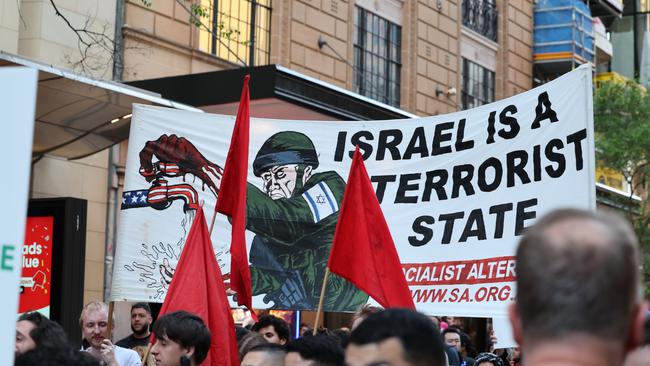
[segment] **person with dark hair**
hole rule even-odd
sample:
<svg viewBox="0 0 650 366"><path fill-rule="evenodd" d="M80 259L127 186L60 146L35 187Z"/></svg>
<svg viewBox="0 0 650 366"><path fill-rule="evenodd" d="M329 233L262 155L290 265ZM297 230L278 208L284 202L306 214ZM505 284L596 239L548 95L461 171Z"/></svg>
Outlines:
<svg viewBox="0 0 650 366"><path fill-rule="evenodd" d="M250 349L243 357L241 361L241 366L284 366L284 361L286 352L284 346L267 342L267 343L258 345Z"/></svg>
<svg viewBox="0 0 650 366"><path fill-rule="evenodd" d="M290 338L290 331L286 322L282 319L272 315L266 314L261 316L256 324L252 327L252 331L256 332L263 336L268 342L282 345L286 344Z"/></svg>
<svg viewBox="0 0 650 366"><path fill-rule="evenodd" d="M350 366L361 366L385 364L389 365L434 366L442 366L446 364L444 345L440 333L427 316L408 309L389 309L368 316L359 326L352 331L348 346L345 352L345 363Z"/></svg>
<svg viewBox="0 0 650 366"><path fill-rule="evenodd" d="M350 336L350 330L347 328L340 328L332 331L331 334L337 337L342 348L346 349Z"/></svg>
<svg viewBox="0 0 650 366"><path fill-rule="evenodd" d="M515 303L509 306L509 315L512 325L514 338L521 346L524 365L618 365L622 363L627 353L642 342L643 318L648 305L641 301L639 265L639 250L637 240L630 225L619 217L574 209L564 209L555 211L542 218L524 233L516 253L517 291ZM609 320L602 321L606 313Z"/></svg>
<svg viewBox="0 0 650 366"><path fill-rule="evenodd" d="M286 346L285 366L342 366L344 363L344 351L340 344L339 338L333 335L310 335L289 342Z"/></svg>
<svg viewBox="0 0 650 366"><path fill-rule="evenodd" d="M309 325L302 323L300 327L299 334L300 337L302 337L306 334L314 332L313 331L313 330Z"/></svg>
<svg viewBox="0 0 650 366"><path fill-rule="evenodd" d="M147 346L149 341L150 333L150 327L152 320L151 310L148 304L143 302L138 302L131 306L130 317L131 315L131 328L133 333L117 342L116 345L124 348L133 349L139 346Z"/></svg>
<svg viewBox="0 0 650 366"><path fill-rule="evenodd" d="M242 338L238 343L238 348L239 360L242 361L247 353L253 348L260 345L268 344L265 338L258 333L251 331Z"/></svg>
<svg viewBox="0 0 650 366"><path fill-rule="evenodd" d="M459 362L458 365L463 366L474 366L474 360L470 357L463 354L463 335L469 339L469 336L463 333L458 329L454 327L450 327L442 331L442 335L444 342L448 347L452 347L453 349L458 355ZM451 350L447 350L448 357L450 361L450 365L455 365L455 357L452 356L450 357Z"/></svg>
<svg viewBox="0 0 650 366"><path fill-rule="evenodd" d="M25 312L18 319L16 325L15 355L19 355L33 349L42 347L67 349L71 348L66 333L60 325L38 312Z"/></svg>
<svg viewBox="0 0 650 366"><path fill-rule="evenodd" d="M154 325L153 330L156 341L151 350L151 352L154 356L157 366L178 366L185 365L181 360L192 366L198 366L204 361L208 354L211 341L211 333L201 318L195 315L185 311L175 311L164 315L159 318Z"/></svg>
<svg viewBox="0 0 650 366"><path fill-rule="evenodd" d="M58 347L42 346L44 347L39 347L17 356L14 363L14 366L100 366L101 364L99 360L88 353L75 350L69 347L64 348Z"/></svg>
<svg viewBox="0 0 650 366"><path fill-rule="evenodd" d="M502 359L498 356L492 353L486 352L482 353L480 353L475 360L475 366L505 366L505 365Z"/></svg>

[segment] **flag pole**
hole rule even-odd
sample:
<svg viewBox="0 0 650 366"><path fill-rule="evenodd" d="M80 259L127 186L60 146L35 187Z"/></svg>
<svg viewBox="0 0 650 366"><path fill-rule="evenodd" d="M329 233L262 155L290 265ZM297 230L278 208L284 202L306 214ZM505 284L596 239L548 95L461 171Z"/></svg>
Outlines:
<svg viewBox="0 0 650 366"><path fill-rule="evenodd" d="M144 366L148 366L148 363L147 363L152 347L152 343L148 343L146 350L141 361L141 364Z"/></svg>
<svg viewBox="0 0 650 366"><path fill-rule="evenodd" d="M107 334L108 339L112 341L113 327L113 317L114 305L114 301L110 301L108 307L108 317L107 321L108 325L108 336Z"/></svg>
<svg viewBox="0 0 650 366"><path fill-rule="evenodd" d="M215 207L215 211L213 216L211 220L211 222L209 228L209 232L210 238L212 233L214 225L215 225L216 217L218 213L217 212Z"/></svg>
<svg viewBox="0 0 650 366"><path fill-rule="evenodd" d="M329 274L330 274L329 267L326 266L326 271L324 276L323 283L321 290L318 306L317 310L316 317L313 329L313 335L316 335L322 311L323 302L327 285Z"/></svg>

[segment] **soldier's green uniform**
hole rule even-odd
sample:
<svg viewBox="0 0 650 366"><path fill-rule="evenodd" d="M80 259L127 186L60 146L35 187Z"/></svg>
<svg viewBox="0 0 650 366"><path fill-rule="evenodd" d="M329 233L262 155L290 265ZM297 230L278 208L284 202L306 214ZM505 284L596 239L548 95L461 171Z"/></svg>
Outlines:
<svg viewBox="0 0 650 366"><path fill-rule="evenodd" d="M297 309L316 309L338 216L339 205L342 201L345 183L336 172L314 173L303 186L297 185L291 197L274 200L255 186L249 184L247 192L247 229L256 234L250 252L252 288L253 294L267 294L263 300L275 302L274 308ZM258 153L254 163L254 172L258 176L265 170L273 166L289 164L306 164L315 168L319 165L312 142L305 135L295 132L281 132L268 139ZM368 300L367 295L345 280L335 275L330 275L324 302L324 310L353 311Z"/></svg>

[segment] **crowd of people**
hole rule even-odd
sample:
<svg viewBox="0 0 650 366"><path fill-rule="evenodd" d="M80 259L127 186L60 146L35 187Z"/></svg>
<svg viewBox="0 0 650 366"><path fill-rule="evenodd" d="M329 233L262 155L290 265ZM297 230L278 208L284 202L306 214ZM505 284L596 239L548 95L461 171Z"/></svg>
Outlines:
<svg viewBox="0 0 650 366"><path fill-rule="evenodd" d="M430 366L607 365L650 365L650 336L648 306L642 299L640 288L638 244L630 226L619 218L598 213L570 209L556 211L540 219L522 238L516 254L518 296L508 309L514 337L521 347L502 349L493 335L487 343L489 348L478 352L457 317L430 317L408 309L383 309L365 305L356 313L350 326L332 330L301 327L299 337L292 339L289 327L283 319L268 314L262 315L256 323L231 330L237 335L239 358L242 366L402 366ZM15 366L45 365L176 366L199 366L208 355L212 334L200 317L184 311L166 313L153 323L151 310L146 303L137 303L131 307L131 335L113 344L110 339L109 310L105 303L91 302L83 308L78 321L85 341L82 349L73 349L60 325L35 311L22 314L16 324ZM149 346L152 333L156 341Z"/></svg>

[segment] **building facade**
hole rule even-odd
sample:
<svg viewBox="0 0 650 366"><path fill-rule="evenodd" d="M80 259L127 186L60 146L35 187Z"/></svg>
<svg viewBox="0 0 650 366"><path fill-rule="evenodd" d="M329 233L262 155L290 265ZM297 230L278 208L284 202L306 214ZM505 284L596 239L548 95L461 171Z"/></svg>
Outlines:
<svg viewBox="0 0 650 366"><path fill-rule="evenodd" d="M186 0L82 0L0 0L0 50L101 79L112 79L127 82L253 66L276 64L310 77L420 116L443 114L495 101L530 89L533 84L533 58L532 54L533 0L362 0L352 1L330 0L242 0L238 1ZM126 150L125 143L72 162L53 155L35 153L31 182L31 198L74 197L87 200L88 207L83 301L104 300L108 286L116 216L114 197L118 197ZM219 87L239 88L239 85L216 85L208 93L220 93Z"/></svg>

